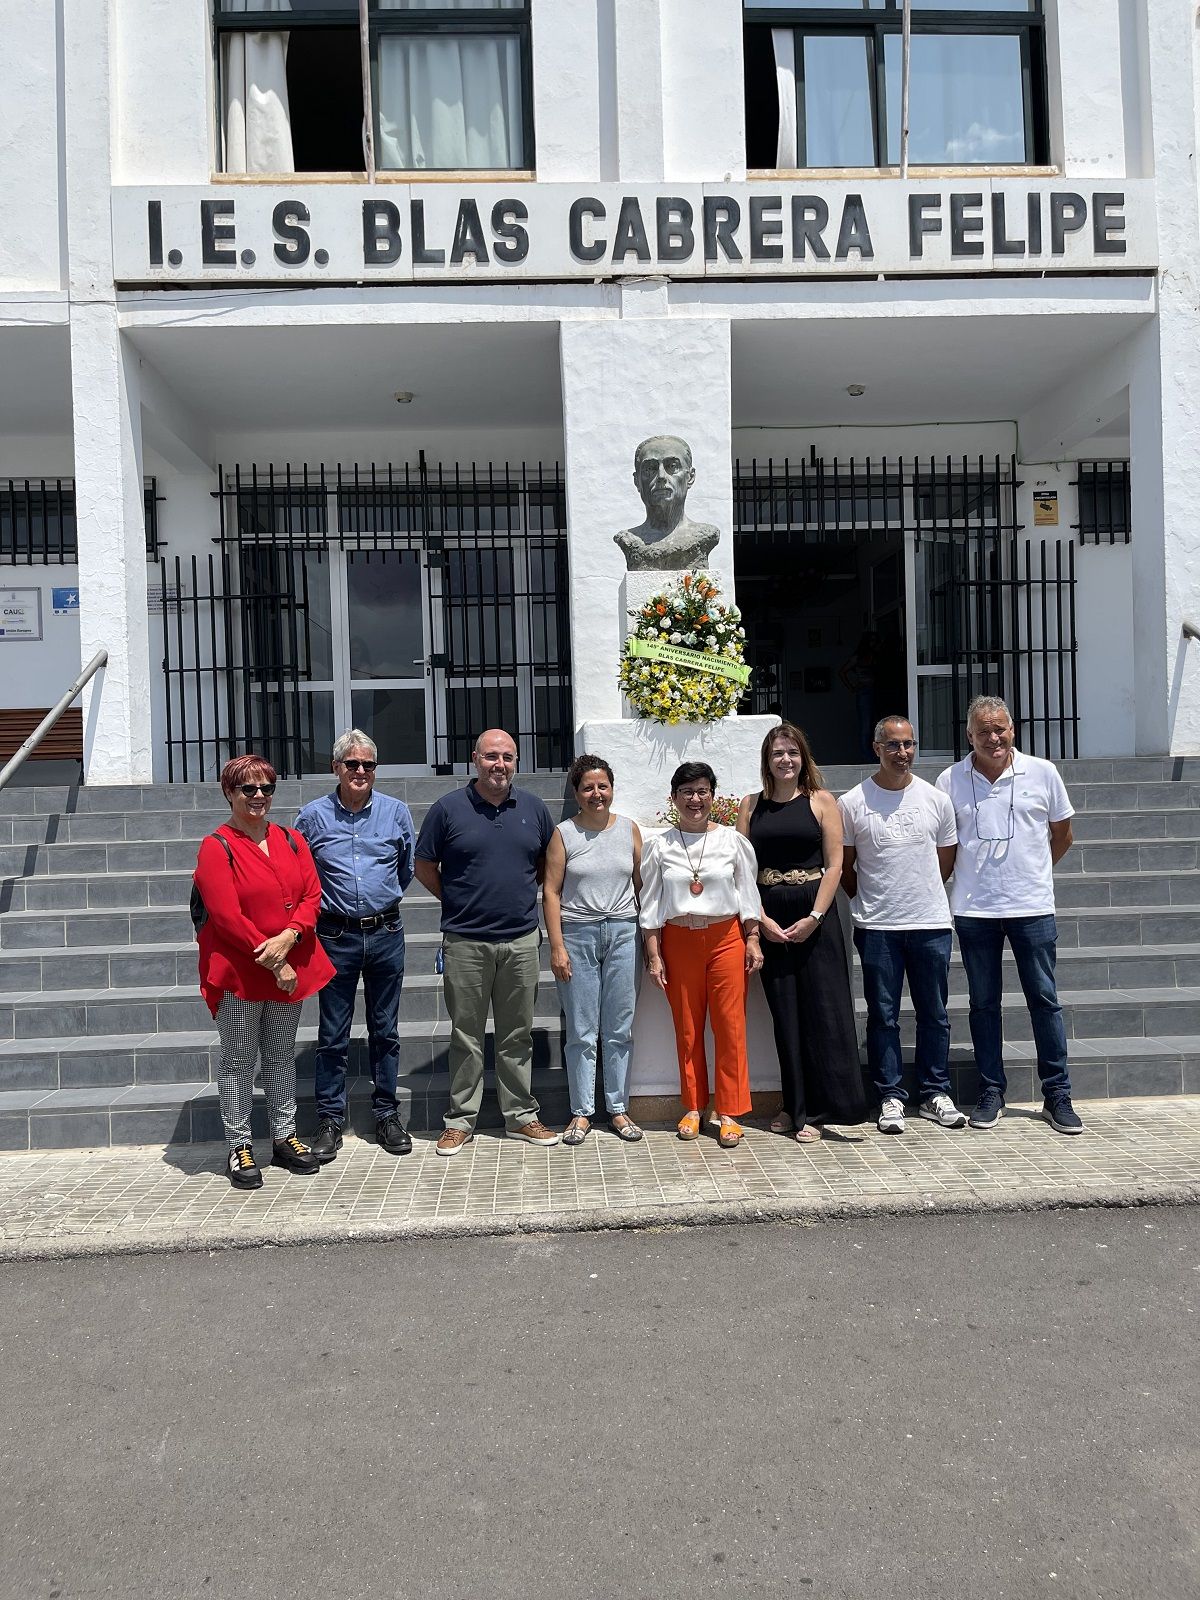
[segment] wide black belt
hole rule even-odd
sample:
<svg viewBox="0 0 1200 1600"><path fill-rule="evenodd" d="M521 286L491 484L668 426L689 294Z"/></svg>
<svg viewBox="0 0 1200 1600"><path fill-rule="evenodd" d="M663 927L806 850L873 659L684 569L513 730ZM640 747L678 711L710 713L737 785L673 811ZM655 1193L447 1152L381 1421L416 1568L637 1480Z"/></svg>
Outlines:
<svg viewBox="0 0 1200 1600"><path fill-rule="evenodd" d="M370 932L399 916L400 903L395 901L392 905L377 913L361 918L345 917L336 913L322 911L319 916L318 932L341 933L348 931Z"/></svg>

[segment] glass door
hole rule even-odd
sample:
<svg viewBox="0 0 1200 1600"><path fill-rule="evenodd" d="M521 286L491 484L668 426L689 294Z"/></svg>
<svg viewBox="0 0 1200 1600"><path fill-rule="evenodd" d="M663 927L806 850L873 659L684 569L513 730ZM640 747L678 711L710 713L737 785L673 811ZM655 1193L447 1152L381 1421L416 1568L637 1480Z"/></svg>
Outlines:
<svg viewBox="0 0 1200 1600"><path fill-rule="evenodd" d="M342 644L338 672L339 727L361 727L378 745L380 769L384 771L428 771L428 648L425 635L426 604L420 551L412 549L348 549L335 560L335 586Z"/></svg>

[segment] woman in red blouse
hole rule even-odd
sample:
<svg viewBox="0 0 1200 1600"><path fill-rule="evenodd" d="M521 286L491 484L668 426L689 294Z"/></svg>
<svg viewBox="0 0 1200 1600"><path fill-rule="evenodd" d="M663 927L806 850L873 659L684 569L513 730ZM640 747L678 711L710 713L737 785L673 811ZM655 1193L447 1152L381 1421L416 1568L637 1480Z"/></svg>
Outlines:
<svg viewBox="0 0 1200 1600"><path fill-rule="evenodd" d="M319 1171L318 1161L295 1134L295 1042L303 999L323 987L335 970L314 934L322 893L310 850L301 835L267 821L277 778L273 767L260 756L248 755L226 762L219 781L231 807L231 820L201 842L194 879L207 914L199 932L199 972L201 993L216 1020L221 1046L218 1095L229 1148L227 1174L235 1188L261 1188L263 1178L254 1158L250 1124L255 1066L260 1059L273 1144L273 1163L307 1176Z"/></svg>

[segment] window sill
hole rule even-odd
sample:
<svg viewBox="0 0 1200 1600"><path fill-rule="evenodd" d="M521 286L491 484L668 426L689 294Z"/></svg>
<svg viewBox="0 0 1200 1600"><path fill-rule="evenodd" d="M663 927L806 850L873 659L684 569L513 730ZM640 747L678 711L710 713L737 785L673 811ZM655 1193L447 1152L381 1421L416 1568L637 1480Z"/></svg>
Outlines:
<svg viewBox="0 0 1200 1600"><path fill-rule="evenodd" d="M965 166L910 165L908 178L915 179L974 177L983 179L1060 177L1063 173L1059 167L1032 164L987 166L982 164ZM810 180L851 182L899 179L899 167L871 168L749 169L746 177L751 182L785 180L791 182Z"/></svg>
<svg viewBox="0 0 1200 1600"><path fill-rule="evenodd" d="M530 183L537 180L534 170L511 170L485 169L479 170L424 172L406 172L390 170L376 173L373 181L378 184L411 185L415 184L512 183ZM277 185L366 184L368 180L364 172L301 173L214 173L210 180L215 185Z"/></svg>

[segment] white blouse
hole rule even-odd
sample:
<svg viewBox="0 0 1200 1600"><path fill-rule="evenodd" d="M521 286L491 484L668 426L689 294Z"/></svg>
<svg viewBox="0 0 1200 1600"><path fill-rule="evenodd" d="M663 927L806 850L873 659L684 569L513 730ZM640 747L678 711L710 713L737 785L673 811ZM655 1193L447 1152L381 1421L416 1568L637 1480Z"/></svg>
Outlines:
<svg viewBox="0 0 1200 1600"><path fill-rule="evenodd" d="M760 916L760 896L757 884L757 861L749 840L731 827L720 824L706 834L682 834L677 827L646 840L641 865L642 883L639 922L644 929L658 929L671 919L698 916L716 919L735 917L757 921ZM699 874L703 892L692 895L693 869Z"/></svg>

